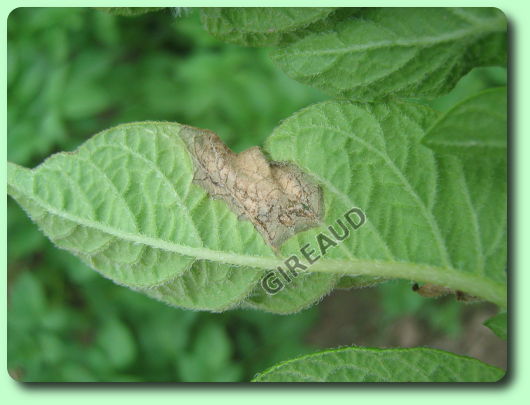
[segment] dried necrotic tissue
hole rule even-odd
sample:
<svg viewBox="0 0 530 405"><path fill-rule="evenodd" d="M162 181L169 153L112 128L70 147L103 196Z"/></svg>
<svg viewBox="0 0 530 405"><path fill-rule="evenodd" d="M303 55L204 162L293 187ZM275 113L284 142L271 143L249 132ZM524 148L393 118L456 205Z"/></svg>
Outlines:
<svg viewBox="0 0 530 405"><path fill-rule="evenodd" d="M180 133L186 142L195 166L194 182L206 190L212 198L221 199L226 202L230 209L237 214L240 220L249 220L272 248L276 251L285 240L299 232L320 225L324 208L321 188L296 166L290 163L269 161L264 155L259 147L253 147L237 154L230 150L214 132L185 126Z"/></svg>

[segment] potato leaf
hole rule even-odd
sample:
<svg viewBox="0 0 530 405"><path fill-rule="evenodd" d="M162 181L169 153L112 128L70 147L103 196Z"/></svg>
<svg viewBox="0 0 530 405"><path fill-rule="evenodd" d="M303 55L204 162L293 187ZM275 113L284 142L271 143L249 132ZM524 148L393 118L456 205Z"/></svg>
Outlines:
<svg viewBox="0 0 530 405"><path fill-rule="evenodd" d="M260 270L247 268L259 259L262 267L270 267L273 254L249 222L238 221L236 215L231 213L223 202L210 199L202 189L192 183L193 173L192 162L184 142L179 136L182 125L163 123L139 123L120 126L97 134L73 153L61 153L53 156L32 171L13 164L9 165L9 192L23 207L46 235L59 247L70 251L106 277L174 305L197 309L221 310L242 300L254 286L260 277Z"/></svg>
<svg viewBox="0 0 530 405"><path fill-rule="evenodd" d="M319 353L308 355L281 363L260 374L254 378L253 382L497 382L506 374L504 370L494 367L472 358L461 356L440 350L425 348L399 349L380 349L351 347L333 350L329 350Z"/></svg>
<svg viewBox="0 0 530 405"><path fill-rule="evenodd" d="M336 8L326 7L321 8L313 7L283 7L279 8L263 7L234 8L228 7L219 8L211 7L202 9L201 14L202 23L208 32L220 40L246 46L269 46L278 44L286 35L305 27L328 16Z"/></svg>
<svg viewBox="0 0 530 405"><path fill-rule="evenodd" d="M440 118L428 132L423 141L426 145L438 152L457 153L462 155L474 153L484 154L489 153L505 159L507 150L507 95L506 88L502 87L483 91L463 101L455 106Z"/></svg>
<svg viewBox="0 0 530 405"><path fill-rule="evenodd" d="M298 234L283 244L277 256L248 220L239 220L223 200L214 200L198 185L193 182L194 170L188 144L183 140L183 125L159 122L125 124L99 133L74 152L55 154L33 170L9 163L8 168L8 190L47 236L59 247L68 250L105 276L117 282L173 305L201 310L220 311L239 305L280 313L294 312L311 305L334 288L345 286L343 275L350 277L347 286L366 285L380 278L399 278L432 283L467 293L503 306L506 302L505 265L506 212L505 177L490 170L488 161L468 166L457 156L436 154L420 142L436 117L432 110L415 104L397 103L374 106L344 102L326 102L309 107L283 122L268 140L266 150L273 160L293 163L323 189L325 213L321 226ZM284 259L300 254L300 248L309 243L317 251L316 235L330 233L329 228L353 206L366 212L366 223L328 251L314 264L274 296L265 292L260 281L265 272L284 265Z"/></svg>
<svg viewBox="0 0 530 405"><path fill-rule="evenodd" d="M163 7L97 7L97 9L108 13L112 15L134 17L153 12L157 12L165 8Z"/></svg>
<svg viewBox="0 0 530 405"><path fill-rule="evenodd" d="M352 18L348 18L334 26L331 30L315 31L273 51L271 57L289 76L303 83L322 89L330 94L357 100L375 100L390 96L411 97L432 97L448 92L464 74L476 66L495 65L506 65L506 17L496 8L366 8Z"/></svg>
<svg viewBox="0 0 530 405"><path fill-rule="evenodd" d="M505 341L507 338L508 320L506 312L502 312L484 322L484 325L493 331L493 333Z"/></svg>

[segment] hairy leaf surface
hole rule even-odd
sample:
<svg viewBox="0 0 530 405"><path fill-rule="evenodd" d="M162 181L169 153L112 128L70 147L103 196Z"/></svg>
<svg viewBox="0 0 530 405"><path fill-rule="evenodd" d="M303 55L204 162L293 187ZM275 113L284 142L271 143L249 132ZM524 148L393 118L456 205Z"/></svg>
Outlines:
<svg viewBox="0 0 530 405"><path fill-rule="evenodd" d="M263 7L236 8L226 7L218 8L211 7L201 9L201 19L204 26L209 33L221 40L245 46L268 46L278 44L285 35L327 17L336 8L326 7L321 8L313 7L283 7L279 8Z"/></svg>
<svg viewBox="0 0 530 405"><path fill-rule="evenodd" d="M476 359L461 356L440 350L424 348L402 349L378 349L353 347L326 351L305 356L278 364L254 378L253 382L494 382L500 380L504 374L504 370L486 364Z"/></svg>
<svg viewBox="0 0 530 405"><path fill-rule="evenodd" d="M462 155L476 153L497 155L505 160L507 145L507 93L506 88L502 87L481 92L461 102L441 117L429 131L424 139L424 143L434 150L441 152L456 153Z"/></svg>
<svg viewBox="0 0 530 405"><path fill-rule="evenodd" d="M437 155L421 144L421 139L436 117L432 110L414 104L396 103L371 106L345 102L326 102L308 108L296 114L279 126L268 140L266 147L273 159L294 162L322 185L324 191L326 214L324 222L330 225L351 207L360 207L367 214L367 223L338 246L328 251L325 257L311 267L311 271L322 271L325 275L310 284L324 295L336 280L326 269L329 265L342 263L343 273L429 280L434 284L468 292L504 305L506 297L505 273L506 259L506 167L475 154L463 158L451 155ZM251 305L275 311L293 304L304 307L306 290L293 283L275 295L268 295L261 291L248 300ZM294 254L307 243L314 245L315 235L327 228L323 227L299 234L284 245L282 251L287 256Z"/></svg>
<svg viewBox="0 0 530 405"><path fill-rule="evenodd" d="M220 310L235 304L245 297L254 286L260 276L260 270L246 268L245 264L252 264L256 254L265 262L274 255L249 223L240 221L222 202L210 199L201 188L192 184L193 174L192 162L184 142L179 135L182 125L165 123L140 123L124 125L102 132L88 141L75 152L54 155L33 171L9 164L10 193L19 202L47 236L59 247L71 251L92 267L114 281L175 305L198 309Z"/></svg>
<svg viewBox="0 0 530 405"><path fill-rule="evenodd" d="M348 18L329 29L311 33L274 51L270 56L289 76L301 82L321 89L331 94L358 100L374 100L390 96L413 97L432 97L449 91L462 76L475 66L506 64L506 17L496 8L366 8L352 18Z"/></svg>
<svg viewBox="0 0 530 405"><path fill-rule="evenodd" d="M488 161L468 168L458 156L436 154L419 142L436 117L432 110L415 104L397 103L374 106L344 102L328 102L315 105L294 115L277 128L267 143L266 150L274 161L287 161L295 164L323 188L325 213L322 226L298 234L283 245L278 258L249 221L239 220L223 201L211 199L201 187L193 183L193 163L179 124L152 122L127 124L101 132L74 152L54 155L32 171L13 164L8 165L8 191L56 245L73 253L108 278L171 304L188 308L219 311L239 305L280 313L295 312L316 302L335 287L366 285L383 278L401 278L436 284L468 293L504 306L506 298L505 273L505 179L490 171ZM265 271L282 265L285 258L299 254L300 247L307 243L318 249L315 238L318 233L329 233L328 227L354 206L366 212L367 221L274 296L267 294L259 282Z"/></svg>

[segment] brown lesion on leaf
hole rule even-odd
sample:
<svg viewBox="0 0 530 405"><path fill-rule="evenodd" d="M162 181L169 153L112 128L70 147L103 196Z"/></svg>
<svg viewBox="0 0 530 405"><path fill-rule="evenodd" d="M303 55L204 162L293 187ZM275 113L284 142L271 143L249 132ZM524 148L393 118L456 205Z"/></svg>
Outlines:
<svg viewBox="0 0 530 405"><path fill-rule="evenodd" d="M259 147L253 147L237 154L230 150L214 132L184 126L181 134L187 145L192 157L195 168L194 182L202 187L214 198L224 200L240 220L249 220L260 233L268 244L276 251L286 239L299 232L320 225L324 211L322 189L312 182L308 175L291 163L269 161Z"/></svg>

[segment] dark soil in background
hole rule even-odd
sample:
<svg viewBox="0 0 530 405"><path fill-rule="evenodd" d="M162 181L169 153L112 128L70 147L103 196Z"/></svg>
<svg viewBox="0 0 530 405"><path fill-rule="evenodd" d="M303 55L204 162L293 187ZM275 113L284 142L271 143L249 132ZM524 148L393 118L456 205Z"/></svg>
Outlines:
<svg viewBox="0 0 530 405"><path fill-rule="evenodd" d="M427 347L440 349L476 358L489 364L506 369L507 365L507 342L500 339L482 323L497 312L495 305L487 303L464 304L460 316L462 331L456 339L432 328L428 323L414 316L406 315L395 319L387 324L382 324L383 309L378 304L379 299L377 289L367 288L356 290L336 290L320 303L320 318L307 337L307 343L323 348L332 348L342 346L359 346L389 348L396 347ZM443 300L455 299L453 295L438 299Z"/></svg>

